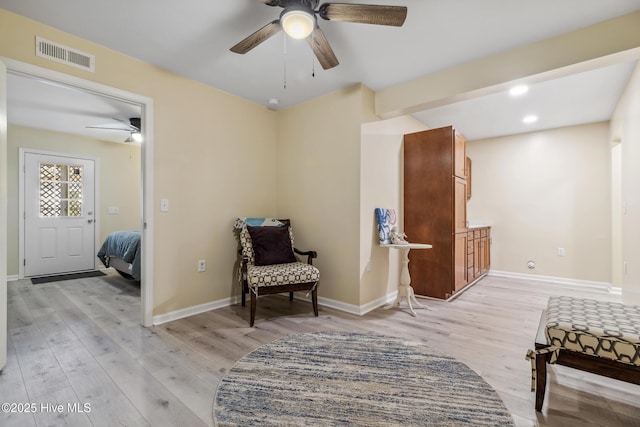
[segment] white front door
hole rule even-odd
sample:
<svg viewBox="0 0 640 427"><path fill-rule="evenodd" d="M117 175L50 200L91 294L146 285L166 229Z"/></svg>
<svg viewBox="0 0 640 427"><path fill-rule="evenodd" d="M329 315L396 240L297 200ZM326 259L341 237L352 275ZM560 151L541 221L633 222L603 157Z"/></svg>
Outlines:
<svg viewBox="0 0 640 427"><path fill-rule="evenodd" d="M95 269L96 258L95 241L95 216L94 195L95 191L94 160L28 152L24 152L24 228L25 232L24 245L24 273L25 277L64 273Z"/></svg>

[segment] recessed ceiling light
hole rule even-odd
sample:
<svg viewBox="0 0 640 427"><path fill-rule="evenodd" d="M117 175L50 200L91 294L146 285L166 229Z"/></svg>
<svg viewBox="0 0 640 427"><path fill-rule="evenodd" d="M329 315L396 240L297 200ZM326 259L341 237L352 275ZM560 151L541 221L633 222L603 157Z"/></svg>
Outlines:
<svg viewBox="0 0 640 427"><path fill-rule="evenodd" d="M510 89L510 94L513 96L519 96L524 94L528 92L529 89L527 85L517 85Z"/></svg>
<svg viewBox="0 0 640 427"><path fill-rule="evenodd" d="M526 124L530 124L538 121L538 116L534 115L528 115L524 117L522 121Z"/></svg>

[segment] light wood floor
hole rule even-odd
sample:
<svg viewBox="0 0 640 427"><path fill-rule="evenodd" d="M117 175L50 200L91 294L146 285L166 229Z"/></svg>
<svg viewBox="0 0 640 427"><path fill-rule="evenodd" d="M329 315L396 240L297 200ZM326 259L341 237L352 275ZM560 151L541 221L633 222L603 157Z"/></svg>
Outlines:
<svg viewBox="0 0 640 427"><path fill-rule="evenodd" d="M32 285L28 280L10 282L8 288L8 363L0 377L0 402L35 404L36 413L0 414L0 426L189 426L212 425L212 402L219 381L238 359L263 344L288 335L321 330L368 331L411 338L444 351L470 366L498 391L518 426L640 426L640 387L560 367L551 368L546 402L542 414L534 411L534 394L530 392L530 365L525 359L526 350L532 346L540 313L550 295L574 295L616 301L620 297L600 291L580 291L555 284L491 277L486 278L452 302L422 300L431 310L420 310L415 319L404 311L378 309L360 317L321 307L320 318L312 317L310 302L290 301L282 295L259 298L255 329L248 327L249 309L236 305L147 329L140 327L139 289L113 273L105 277ZM90 412L70 412L67 404L89 405ZM63 404L62 413L55 413L55 404Z"/></svg>

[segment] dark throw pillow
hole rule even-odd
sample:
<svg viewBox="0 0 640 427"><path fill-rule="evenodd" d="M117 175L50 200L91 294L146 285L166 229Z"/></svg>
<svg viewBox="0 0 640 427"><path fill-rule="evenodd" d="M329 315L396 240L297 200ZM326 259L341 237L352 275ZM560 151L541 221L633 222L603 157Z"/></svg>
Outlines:
<svg viewBox="0 0 640 427"><path fill-rule="evenodd" d="M297 261L293 252L288 227L284 226L280 227L266 226L248 226L247 228L251 238L253 250L255 255L255 265L260 266L285 263L291 263Z"/></svg>

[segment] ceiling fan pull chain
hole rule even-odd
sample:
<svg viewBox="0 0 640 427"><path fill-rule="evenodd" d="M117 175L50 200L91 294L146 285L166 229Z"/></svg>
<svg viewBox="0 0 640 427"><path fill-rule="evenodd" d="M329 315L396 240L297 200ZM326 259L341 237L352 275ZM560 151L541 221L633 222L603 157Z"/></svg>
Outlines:
<svg viewBox="0 0 640 427"><path fill-rule="evenodd" d="M315 55L313 51L314 50L311 50L312 66L312 77L315 78ZM315 26L314 29L311 34L311 41L312 46L314 45L315 41Z"/></svg>
<svg viewBox="0 0 640 427"><path fill-rule="evenodd" d="M283 37L284 42L283 44L284 46L283 51L284 49L283 62L283 74L284 72L283 81L283 86L285 90L287 86L287 63L286 59L287 47L286 39L287 39L286 33Z"/></svg>

